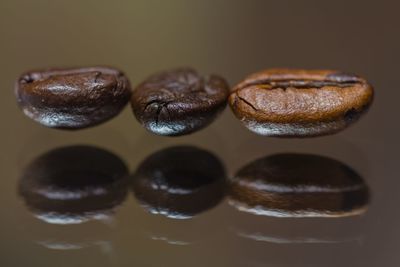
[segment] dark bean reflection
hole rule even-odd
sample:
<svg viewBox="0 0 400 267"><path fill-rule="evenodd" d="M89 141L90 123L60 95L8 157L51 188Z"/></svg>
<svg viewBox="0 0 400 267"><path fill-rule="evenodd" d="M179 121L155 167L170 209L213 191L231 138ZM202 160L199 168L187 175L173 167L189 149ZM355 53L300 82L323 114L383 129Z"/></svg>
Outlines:
<svg viewBox="0 0 400 267"><path fill-rule="evenodd" d="M369 190L362 178L351 168L338 161L321 156L301 154L278 154L259 159L240 169L230 183L230 203L240 210L255 214L277 217L342 217L360 214L366 211L369 198Z"/></svg>
<svg viewBox="0 0 400 267"><path fill-rule="evenodd" d="M31 212L38 218L48 223L61 224L75 224L93 220L107 220L113 215L114 209L124 201L127 193L127 180L128 170L125 164L115 155L102 149L88 146L70 146L53 150L38 157L26 168L20 180L18 190Z"/></svg>
<svg viewBox="0 0 400 267"><path fill-rule="evenodd" d="M177 146L158 151L150 156L142 162L134 175L133 184L134 194L144 207L150 212L156 214L161 214L170 218L183 219L192 217L215 206L222 200L225 190L225 171L223 166L219 159L208 151L189 146Z"/></svg>

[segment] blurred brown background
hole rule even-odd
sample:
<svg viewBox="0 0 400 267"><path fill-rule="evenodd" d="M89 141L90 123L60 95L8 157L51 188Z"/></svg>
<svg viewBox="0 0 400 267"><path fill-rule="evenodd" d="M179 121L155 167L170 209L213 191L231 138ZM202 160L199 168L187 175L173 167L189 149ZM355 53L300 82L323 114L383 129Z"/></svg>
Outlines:
<svg viewBox="0 0 400 267"><path fill-rule="evenodd" d="M399 215L398 144L399 75L400 21L398 1L239 1L219 0L197 1L121 1L1 0L0 5L0 60L1 154L0 206L2 214L0 225L0 266L299 266L400 266L400 257L398 251L400 244ZM17 194L16 185L25 165L50 149L73 144L90 144L110 150L122 158L132 172L147 155L163 148L177 144L191 144L211 151L222 159L230 176L246 163L260 157L280 152L303 152L332 157L350 166L362 175L371 188L372 200L368 213L354 221L312 222L315 229L331 227L333 236L357 234L356 241L324 244L277 244L240 238L236 230L244 222L247 228L270 227L287 223L239 214L224 201L218 207L190 220L179 221L150 216L142 210L131 194L111 223L91 223L74 227L49 225L34 218ZM359 123L337 135L311 139L289 140L261 137L249 132L234 118L229 109L209 128L189 136L178 138L159 137L146 132L135 120L129 108L112 121L94 128L75 132L66 132L44 128L25 117L16 106L13 90L14 82L21 72L34 68L54 66L85 66L98 64L109 65L124 69L134 86L153 72L180 66L191 66L203 73L219 73L233 85L250 73L269 67L330 68L353 72L366 77L376 88L375 102L370 111ZM40 242L64 238L92 244L81 249L69 250L49 249ZM154 232L188 241L189 245L175 245L148 237ZM294 234L297 230L289 225L286 234Z"/></svg>

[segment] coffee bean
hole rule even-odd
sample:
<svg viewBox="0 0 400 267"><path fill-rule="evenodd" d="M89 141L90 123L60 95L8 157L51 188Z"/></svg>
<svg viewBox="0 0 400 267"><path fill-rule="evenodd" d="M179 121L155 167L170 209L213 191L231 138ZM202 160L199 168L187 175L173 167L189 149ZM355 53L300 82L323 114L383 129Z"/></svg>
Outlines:
<svg viewBox="0 0 400 267"><path fill-rule="evenodd" d="M87 146L71 146L56 149L39 156L25 169L19 183L18 190L30 211L37 217L47 222L59 224L79 223L95 219L104 219L113 215L114 209L123 202L127 194L127 186L128 170L124 162L115 155L107 151L98 148Z"/></svg>
<svg viewBox="0 0 400 267"><path fill-rule="evenodd" d="M177 136L191 133L205 127L211 123L221 111L225 108L229 92L229 88L227 83L223 78L214 75L204 78L200 76L196 71L188 68L183 68L157 74L150 77L138 86L133 92L131 102L134 114L140 123L147 129L155 134L171 136Z"/></svg>
<svg viewBox="0 0 400 267"><path fill-rule="evenodd" d="M133 189L136 197L143 205L148 210L152 213L160 214L172 218L189 218L197 214L213 207L219 203L224 196L225 188L225 170L218 158L209 152L194 147L186 146L178 146L165 149L155 153L143 161L136 172L133 179Z"/></svg>
<svg viewBox="0 0 400 267"><path fill-rule="evenodd" d="M303 154L280 154L262 158L251 163L241 169L230 181L230 203L240 210L256 214L278 217L339 217L355 215L365 212L369 198L369 190L362 178L352 169L340 162L325 157Z"/></svg>
<svg viewBox="0 0 400 267"><path fill-rule="evenodd" d="M131 94L129 81L121 71L112 68L102 67L92 67L88 68L66 69L48 69L28 72L22 75L18 80L16 84L15 91L19 105L25 114L32 119L48 127L64 129L78 129L96 125L110 119L118 114L125 106L128 102Z"/></svg>
<svg viewBox="0 0 400 267"><path fill-rule="evenodd" d="M369 108L373 99L373 89L363 78L350 74L326 70L306 70L270 69L251 75L235 87L229 98L231 108L236 116L252 131L262 135L284 137L303 137L324 135L336 133L359 119L362 114Z"/></svg>

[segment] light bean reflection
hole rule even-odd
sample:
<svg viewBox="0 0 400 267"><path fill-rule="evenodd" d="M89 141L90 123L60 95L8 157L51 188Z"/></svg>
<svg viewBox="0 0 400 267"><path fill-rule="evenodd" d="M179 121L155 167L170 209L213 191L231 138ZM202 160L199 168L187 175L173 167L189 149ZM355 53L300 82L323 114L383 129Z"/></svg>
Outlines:
<svg viewBox="0 0 400 267"><path fill-rule="evenodd" d="M353 169L338 161L320 156L305 154L276 154L278 155L267 156L249 163L238 171L234 177L229 180L229 198L228 203L239 211L237 215L237 223L233 223L230 228L237 236L259 242L278 244L328 244L354 242L362 242L363 238L359 228L361 219L356 215L361 215L366 212L369 202L369 188L363 179Z"/></svg>
<svg viewBox="0 0 400 267"><path fill-rule="evenodd" d="M278 154L259 159L243 167L230 181L230 204L242 211L260 215L276 217L341 217L361 214L365 212L369 201L369 190L362 178L351 168L335 160L320 156L301 154Z"/></svg>

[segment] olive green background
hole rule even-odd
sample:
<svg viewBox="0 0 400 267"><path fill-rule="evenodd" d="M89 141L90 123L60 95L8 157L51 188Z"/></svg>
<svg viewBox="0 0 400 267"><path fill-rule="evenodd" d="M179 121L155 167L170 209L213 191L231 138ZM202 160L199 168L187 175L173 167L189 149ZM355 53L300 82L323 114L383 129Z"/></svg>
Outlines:
<svg viewBox="0 0 400 267"><path fill-rule="evenodd" d="M0 240L0 266L271 266L400 266L400 258L399 163L399 90L400 6L397 1L244 1L224 0L194 1L121 1L1 0L0 5L0 117L1 121ZM160 149L178 144L190 144L212 151L223 161L229 175L253 159L280 152L303 152L332 157L352 167L366 180L370 187L372 198L368 212L359 218L313 220L297 222L242 214L223 201L219 206L190 220L175 220L149 215L139 206L132 193L116 213L113 221L108 223L94 222L71 226L53 226L34 218L18 195L16 186L24 167L39 155L52 149L73 144L89 144L111 151L123 159L132 172L145 157ZM376 96L371 111L354 126L334 136L308 139L281 139L258 136L248 131L233 116L228 108L211 126L193 135L176 138L159 137L146 132L134 118L128 106L120 116L95 128L72 132L47 129L26 118L16 105L13 90L14 82L20 73L33 68L56 66L85 66L98 64L115 66L124 70L134 86L153 72L180 66L191 66L203 73L216 73L225 77L233 85L252 72L271 67L330 68L353 72L366 77L375 86ZM290 237L297 235L312 236L314 232L326 231L344 242L300 244L296 243L279 244L247 239L239 236L242 231L263 231ZM50 250L39 243L43 240L57 240L88 245L81 250ZM176 245L152 239L153 235L184 241L188 245ZM295 225L302 225L301 231Z"/></svg>

